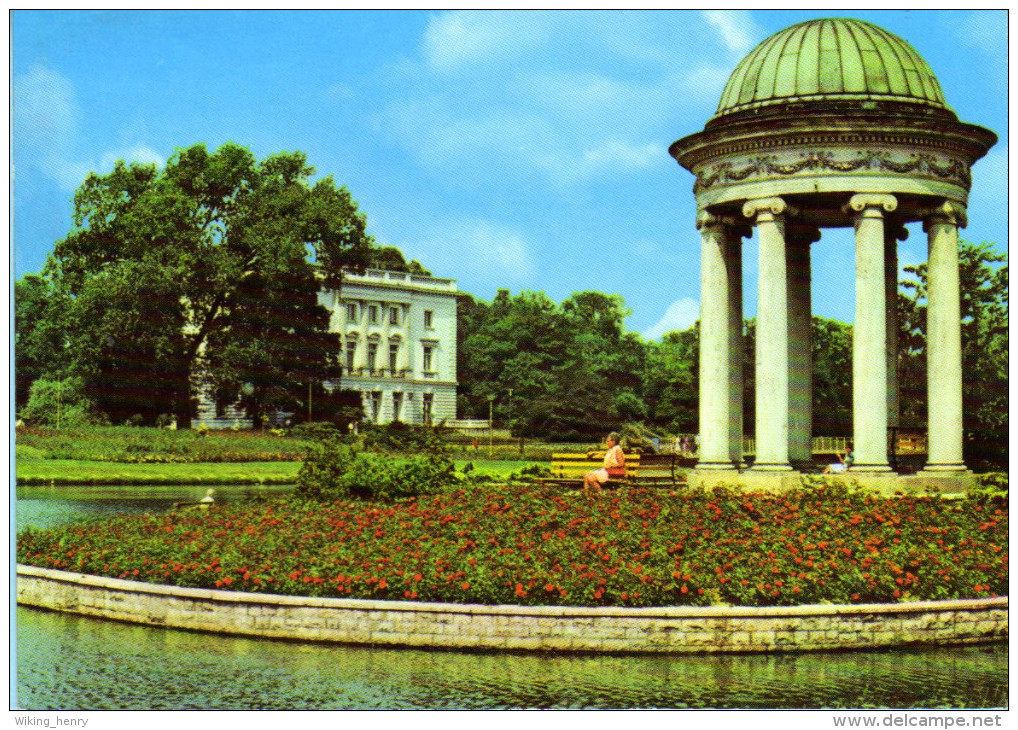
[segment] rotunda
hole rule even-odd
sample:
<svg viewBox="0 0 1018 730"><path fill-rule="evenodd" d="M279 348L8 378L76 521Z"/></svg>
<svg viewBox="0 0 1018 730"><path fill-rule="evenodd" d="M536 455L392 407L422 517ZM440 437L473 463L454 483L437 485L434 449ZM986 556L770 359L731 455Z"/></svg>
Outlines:
<svg viewBox="0 0 1018 730"><path fill-rule="evenodd" d="M962 452L962 390L957 229L965 226L972 165L997 141L992 131L962 122L948 106L931 68L907 42L871 23L841 18L806 21L768 37L737 65L724 89L717 111L702 131L673 142L669 153L696 177L697 224L701 237L700 394L700 472L737 470L742 459L742 241L755 226L760 246L755 374L755 473L786 473L811 460L812 403L810 246L826 227L855 228L855 314L853 332L853 434L856 472L889 473L888 428L898 425L897 348L897 241L908 235L903 224L922 221L929 247L928 348L928 473L965 473Z"/></svg>

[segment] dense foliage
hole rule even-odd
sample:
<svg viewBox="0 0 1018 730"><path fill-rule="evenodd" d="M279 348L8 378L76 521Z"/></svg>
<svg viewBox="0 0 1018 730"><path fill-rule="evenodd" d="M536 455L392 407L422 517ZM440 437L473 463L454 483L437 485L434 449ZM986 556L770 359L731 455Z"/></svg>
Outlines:
<svg viewBox="0 0 1018 730"><path fill-rule="evenodd" d="M311 182L314 171L302 152L278 153L259 161L246 149L229 142L211 154L202 143L179 151L159 170L155 165L119 162L108 175L90 174L74 194L73 229L56 244L42 277L26 277L17 290L18 334L17 367L26 378L47 373L45 351L49 349L53 368L80 376L94 406L118 424L137 414L149 424L161 414L174 414L183 426L189 422L198 385L208 385L222 403L241 399L254 416L274 407L300 410L309 383L320 382L339 351L335 335L329 332L329 313L317 300L320 286L338 286L342 267L368 264L371 239L365 234L365 221L348 191L327 177Z"/></svg>
<svg viewBox="0 0 1018 730"><path fill-rule="evenodd" d="M623 322L628 313L621 297L597 292L576 293L558 306L543 293L525 291L513 298L507 290L500 290L491 304L464 298L460 306L458 375L460 383L460 405L463 416L488 417L490 406L496 419L508 424L513 434L557 440L588 439L591 434L607 433L624 421L639 420L647 416L647 407L640 395L646 350L638 334L625 331Z"/></svg>
<svg viewBox="0 0 1018 730"><path fill-rule="evenodd" d="M727 490L674 492L625 490L597 495L561 494L526 486L451 491L392 504L339 501L329 504L310 501L222 506L205 512L124 516L94 524L25 531L18 536L18 562L155 583L284 594L485 603L587 605L771 605L884 602L1005 595L1008 587L1008 509L1005 501L945 500L927 496L883 498L842 488L801 489L782 495L750 495Z"/></svg>
<svg viewBox="0 0 1018 730"><path fill-rule="evenodd" d="M437 453L396 458L386 455L361 451L337 438L328 438L312 446L298 474L295 497L302 500L329 501L358 497L385 500L435 493L455 482L454 465L449 459Z"/></svg>

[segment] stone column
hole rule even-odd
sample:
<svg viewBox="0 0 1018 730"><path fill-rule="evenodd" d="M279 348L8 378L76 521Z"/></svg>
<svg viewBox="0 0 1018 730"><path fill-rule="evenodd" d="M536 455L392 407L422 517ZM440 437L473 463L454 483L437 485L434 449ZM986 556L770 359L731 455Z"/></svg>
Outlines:
<svg viewBox="0 0 1018 730"><path fill-rule="evenodd" d="M788 226L786 230L786 255L789 313L789 459L794 464L809 465L812 461L812 348L810 247L812 243L820 239L820 231L814 227L800 226Z"/></svg>
<svg viewBox="0 0 1018 730"><path fill-rule="evenodd" d="M703 210L697 217L697 226L701 233L701 277L699 383L699 452L698 469L733 469L733 463L730 454L730 412L729 408L731 348L729 329L732 305L731 300L729 227L721 219Z"/></svg>
<svg viewBox="0 0 1018 730"><path fill-rule="evenodd" d="M887 441L887 389L886 298L884 212L892 212L898 205L894 196L877 194L857 194L849 200L848 210L855 215L855 321L853 327L853 429L854 471L889 471Z"/></svg>
<svg viewBox="0 0 1018 730"><path fill-rule="evenodd" d="M727 266L729 291L729 318L728 325L729 347L729 457L734 465L739 466L743 465L743 382L744 344L743 323L742 238L751 235L751 230L744 226L734 226L729 229Z"/></svg>
<svg viewBox="0 0 1018 730"><path fill-rule="evenodd" d="M966 223L964 206L948 201L929 213L923 224L928 237L927 369L928 373L928 460L925 470L939 472L966 471L963 459L962 380L962 361L960 315L960 291L958 253L958 228Z"/></svg>
<svg viewBox="0 0 1018 730"><path fill-rule="evenodd" d="M761 471L791 471L789 460L789 409L788 284L785 245L785 215L795 215L795 210L779 197L749 200L744 204L743 214L753 220L759 234L758 305L756 336L756 378L755 397L756 419L756 457L753 469Z"/></svg>
<svg viewBox="0 0 1018 730"><path fill-rule="evenodd" d="M897 309L898 291L898 270L897 241L905 241L908 236L908 230L903 227L888 226L885 231L885 273L886 323L887 385L888 427L900 427L900 409L897 373L898 349L898 330L899 326Z"/></svg>

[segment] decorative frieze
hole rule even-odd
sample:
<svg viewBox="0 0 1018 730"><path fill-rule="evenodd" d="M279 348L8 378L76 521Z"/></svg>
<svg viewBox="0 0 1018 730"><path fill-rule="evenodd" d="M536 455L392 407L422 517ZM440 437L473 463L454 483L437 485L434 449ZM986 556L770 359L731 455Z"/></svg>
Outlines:
<svg viewBox="0 0 1018 730"><path fill-rule="evenodd" d="M903 155L871 150L838 151L790 150L780 154L762 155L720 161L697 169L697 178L693 192L698 194L714 187L740 183L750 180L780 179L800 175L859 173L869 172L913 177L926 177L937 181L954 183L968 190L971 184L969 165L959 159L931 153L918 153Z"/></svg>

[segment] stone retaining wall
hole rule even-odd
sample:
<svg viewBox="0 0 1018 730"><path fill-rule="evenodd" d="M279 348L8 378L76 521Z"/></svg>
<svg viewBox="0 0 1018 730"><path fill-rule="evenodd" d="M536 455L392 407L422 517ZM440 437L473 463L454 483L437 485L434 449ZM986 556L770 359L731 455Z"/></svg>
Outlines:
<svg viewBox="0 0 1018 730"><path fill-rule="evenodd" d="M20 604L134 623L240 635L359 644L464 649L668 653L758 652L851 649L926 644L960 644L1005 640L1008 634L1008 598L860 605L818 605L787 607L684 607L628 608L437 604L433 603L283 596L163 586L20 565L17 569L17 596Z"/></svg>

